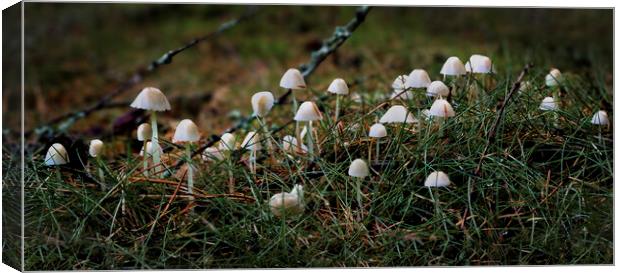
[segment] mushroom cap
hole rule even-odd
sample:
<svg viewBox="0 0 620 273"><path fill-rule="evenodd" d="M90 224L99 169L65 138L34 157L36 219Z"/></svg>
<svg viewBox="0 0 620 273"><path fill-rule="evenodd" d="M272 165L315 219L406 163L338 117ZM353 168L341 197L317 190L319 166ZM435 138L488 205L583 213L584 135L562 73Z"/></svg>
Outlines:
<svg viewBox="0 0 620 273"><path fill-rule="evenodd" d="M562 74L561 73L558 69L554 68L545 76L545 84L550 87L556 86L560 84L563 80Z"/></svg>
<svg viewBox="0 0 620 273"><path fill-rule="evenodd" d="M435 171L430 174L429 174L424 183L425 187L446 187L450 185L451 183L447 174L441 171Z"/></svg>
<svg viewBox="0 0 620 273"><path fill-rule="evenodd" d="M396 90L391 94L390 99L412 100L414 97L413 92L409 91L404 91L404 89L399 91L397 90Z"/></svg>
<svg viewBox="0 0 620 273"><path fill-rule="evenodd" d="M430 78L428 74L425 70L421 69L414 69L409 75L406 80L405 84L405 88L427 88L428 86L431 82Z"/></svg>
<svg viewBox="0 0 620 273"><path fill-rule="evenodd" d="M395 92L401 92L405 90L405 84L408 78L408 75L401 75L396 77L392 84L392 87Z"/></svg>
<svg viewBox="0 0 620 273"><path fill-rule="evenodd" d="M296 151L298 144L297 139L294 137L290 135L285 135L282 141L282 146L283 150L290 152L292 152ZM301 149L302 153L306 153L308 149L307 146L302 143L301 145ZM303 140L303 135L302 138Z"/></svg>
<svg viewBox="0 0 620 273"><path fill-rule="evenodd" d="M539 107L540 110L547 111L553 111L558 109L559 108L557 103L554 99L553 97L545 97L542 101Z"/></svg>
<svg viewBox="0 0 620 273"><path fill-rule="evenodd" d="M464 65L460 59L457 57L453 56L448 58L442 67L440 71L440 74L451 76L463 75L466 74L466 70Z"/></svg>
<svg viewBox="0 0 620 273"><path fill-rule="evenodd" d="M221 150L215 147L209 147L205 149L202 154L202 159L205 161L218 161L224 159L224 155Z"/></svg>
<svg viewBox="0 0 620 273"><path fill-rule="evenodd" d="M436 97L437 96L446 97L449 95L450 91L448 87L441 81L433 81L427 88L427 96L432 96Z"/></svg>
<svg viewBox="0 0 620 273"><path fill-rule="evenodd" d="M443 117L451 117L455 116L455 112L453 108L447 100L443 99L438 99L433 102L433 103L428 113L430 116Z"/></svg>
<svg viewBox="0 0 620 273"><path fill-rule="evenodd" d="M594 114L592 118L591 123L597 125L609 125L609 120L607 112L602 110L600 110Z"/></svg>
<svg viewBox="0 0 620 273"><path fill-rule="evenodd" d="M376 123L372 125L369 130L369 137L378 138L386 137L387 136L387 132L385 126L380 123Z"/></svg>
<svg viewBox="0 0 620 273"><path fill-rule="evenodd" d="M141 91L131 104L130 106L134 108L155 111L166 111L171 109L170 104L165 95L159 89L152 87L146 87Z"/></svg>
<svg viewBox="0 0 620 273"><path fill-rule="evenodd" d="M349 89L346 83L343 79L339 78L337 78L332 81L327 90L328 92L340 95L348 95L349 93Z"/></svg>
<svg viewBox="0 0 620 273"><path fill-rule="evenodd" d="M404 106L400 105L394 105L386 111L386 112L381 118L379 122L382 123L413 123L418 122Z"/></svg>
<svg viewBox="0 0 620 273"><path fill-rule="evenodd" d="M219 148L221 150L234 150L236 147L236 137L231 133L225 133L220 137Z"/></svg>
<svg viewBox="0 0 620 273"><path fill-rule="evenodd" d="M270 199L269 203L270 209L273 214L278 217L282 216L283 214L288 215L296 215L301 214L304 210L304 197L303 186L299 185L295 185L291 192L283 192L273 195Z"/></svg>
<svg viewBox="0 0 620 273"><path fill-rule="evenodd" d="M294 120L299 121L311 121L320 120L322 119L322 115L320 111L314 102L310 101L306 101L301 104L294 118Z"/></svg>
<svg viewBox="0 0 620 273"><path fill-rule="evenodd" d="M465 64L465 70L468 72L475 73L484 74L493 73L492 62L490 58L486 56L477 54L475 54L470 57L469 61Z"/></svg>
<svg viewBox="0 0 620 273"><path fill-rule="evenodd" d="M261 143L260 134L254 131L250 131L246 136L243 141L241 146L246 149L249 150L260 150L262 147Z"/></svg>
<svg viewBox="0 0 620 273"><path fill-rule="evenodd" d="M159 151L159 155L163 153L161 146L157 145L153 145L151 141L149 141L146 143L146 147L141 150L139 155L142 156L144 156L144 151L145 149L148 156L149 154L149 156L153 154L155 150L155 147L158 147Z"/></svg>
<svg viewBox="0 0 620 273"><path fill-rule="evenodd" d="M299 70L294 68L289 68L282 77L280 81L280 87L287 89L297 90L306 89L306 84L304 79Z"/></svg>
<svg viewBox="0 0 620 273"><path fill-rule="evenodd" d="M530 81L522 81L519 88L519 93L525 92L532 89L533 87Z"/></svg>
<svg viewBox="0 0 620 273"><path fill-rule="evenodd" d="M259 117L263 117L267 115L274 105L275 99L272 93L268 91L263 91L254 94L251 99L252 107L255 115Z"/></svg>
<svg viewBox="0 0 620 273"><path fill-rule="evenodd" d="M93 157L97 157L101 152L103 148L104 144L101 140L97 139L94 139L89 142L89 155Z"/></svg>
<svg viewBox="0 0 620 273"><path fill-rule="evenodd" d="M67 151L63 145L59 143L54 143L48 150L45 157L44 164L47 166L61 165L65 164L69 162L69 157Z"/></svg>
<svg viewBox="0 0 620 273"><path fill-rule="evenodd" d="M183 119L177 126L174 135L172 139L173 143L192 142L197 142L200 138L200 134L198 128L194 122L189 119Z"/></svg>
<svg viewBox="0 0 620 273"><path fill-rule="evenodd" d="M369 171L368 166L364 160L360 159L355 159L351 164L348 171L348 175L354 177L363 178L369 175Z"/></svg>
<svg viewBox="0 0 620 273"><path fill-rule="evenodd" d="M152 127L147 123L143 123L139 125L137 129L137 139L140 141L144 141L152 138Z"/></svg>

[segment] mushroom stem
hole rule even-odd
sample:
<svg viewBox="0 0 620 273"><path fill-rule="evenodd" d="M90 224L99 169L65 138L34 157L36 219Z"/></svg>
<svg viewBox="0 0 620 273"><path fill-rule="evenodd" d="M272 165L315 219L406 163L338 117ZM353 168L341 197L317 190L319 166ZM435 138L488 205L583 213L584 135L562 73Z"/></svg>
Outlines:
<svg viewBox="0 0 620 273"><path fill-rule="evenodd" d="M334 154L336 160L337 158L337 145L339 138L338 120L339 116L340 102L340 95L336 94L336 110L334 119L335 129L336 129L335 132L336 137L334 140Z"/></svg>
<svg viewBox="0 0 620 273"><path fill-rule="evenodd" d="M377 138L376 141L376 148L375 159L375 163L379 164L379 157L380 147L379 140L381 139Z"/></svg>
<svg viewBox="0 0 620 273"><path fill-rule="evenodd" d="M337 123L338 121L339 116L340 102L340 95L337 94L336 97L336 107L335 114L334 123Z"/></svg>
<svg viewBox="0 0 620 273"><path fill-rule="evenodd" d="M146 138L143 142L143 146L142 150L143 156L143 175L147 178L149 173L148 162L147 146L147 142Z"/></svg>
<svg viewBox="0 0 620 273"><path fill-rule="evenodd" d="M356 200L358 204L359 208L358 213L359 211L360 218L361 220L361 215L363 215L363 211L362 196L361 186L362 178L355 178L356 186Z"/></svg>
<svg viewBox="0 0 620 273"><path fill-rule="evenodd" d="M163 172L161 172L161 167L160 150L158 140L158 130L156 116L156 111L151 111L151 116L152 138L152 146L153 144L152 151L153 163L155 167L154 169L155 173L159 173L160 177L163 177Z"/></svg>
<svg viewBox="0 0 620 273"><path fill-rule="evenodd" d="M275 161L273 153L270 153L270 151L274 151L271 134L269 128L268 130L267 124L265 120L265 117L257 117L259 124L263 131L265 138L267 142L266 148L272 162L276 162Z"/></svg>
<svg viewBox="0 0 620 273"><path fill-rule="evenodd" d="M192 161L191 154L192 156L191 148L191 144L189 143L187 144L186 145L187 160L188 170L188 182L187 187L188 187L187 191L190 196L191 196L190 199L194 199L193 196L193 174Z"/></svg>
<svg viewBox="0 0 620 273"><path fill-rule="evenodd" d="M314 149L313 136L313 132L312 121L308 121L308 133L306 134L308 137L307 142L308 140L308 153L311 159L314 157ZM298 142L298 147L301 147L301 143L303 142Z"/></svg>
<svg viewBox="0 0 620 273"><path fill-rule="evenodd" d="M249 161L250 165L250 169L252 174L256 174L256 149L252 149L251 154L250 152L250 157Z"/></svg>
<svg viewBox="0 0 620 273"><path fill-rule="evenodd" d="M297 153L301 153L302 151L301 147L301 143L303 143L301 139L300 132L299 121L296 121L295 124L295 135L297 140L298 146L297 144L296 151ZM298 103L296 99L295 92L293 92L290 88L289 91L290 92L292 93L293 103L293 116L295 116L298 110Z"/></svg>

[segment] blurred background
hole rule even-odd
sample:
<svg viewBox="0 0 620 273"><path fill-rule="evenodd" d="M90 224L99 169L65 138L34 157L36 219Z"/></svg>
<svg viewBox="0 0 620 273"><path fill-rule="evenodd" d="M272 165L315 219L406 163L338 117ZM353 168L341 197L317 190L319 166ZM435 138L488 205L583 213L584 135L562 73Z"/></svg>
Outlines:
<svg viewBox="0 0 620 273"><path fill-rule="evenodd" d="M425 68L433 79L440 79L439 69L448 56L457 56L466 61L471 54L479 53L492 57L499 74L514 75L529 61L545 71L554 66L566 73L579 73L605 86L612 93L613 13L612 9L560 9L375 7L350 39L321 65L308 81L311 88L321 93L334 77L339 77L360 83L353 89L362 92L379 91L390 92L390 85L396 76L409 73L414 68ZM36 127L55 117L93 104L115 89L138 69L143 68L166 52L214 30L225 21L240 16L248 6L190 4L97 4L25 3L25 50L26 130ZM217 134L230 125L229 114L236 110L243 115L251 113L250 97L254 92L269 90L277 96L286 91L278 88L279 78L288 67L296 67L309 59L310 52L319 48L323 39L332 35L335 26L346 24L354 15L356 6L260 6L255 15L214 39L199 45L176 56L172 64L162 67L115 101L129 103L144 86L157 86L170 98L186 98L173 102L173 111L164 114L164 118L174 119L193 118L206 134ZM129 105L100 111L72 127L71 132L81 134L109 130L117 118L129 110ZM19 98L16 92L5 92L3 100L5 106ZM19 128L19 119L5 119L5 128Z"/></svg>

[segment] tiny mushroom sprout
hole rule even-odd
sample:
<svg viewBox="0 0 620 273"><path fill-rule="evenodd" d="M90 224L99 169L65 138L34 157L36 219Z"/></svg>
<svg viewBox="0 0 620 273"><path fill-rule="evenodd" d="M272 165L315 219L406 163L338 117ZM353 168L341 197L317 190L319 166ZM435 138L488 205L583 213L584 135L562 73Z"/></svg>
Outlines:
<svg viewBox="0 0 620 273"><path fill-rule="evenodd" d="M427 88L428 86L431 82L430 78L428 74L425 70L421 69L414 69L409 75L405 83L405 87L406 89L411 88Z"/></svg>
<svg viewBox="0 0 620 273"><path fill-rule="evenodd" d="M443 65L440 71L440 74L444 75L444 79L445 77L446 76L458 76L466 74L466 70L464 65L460 59L458 57L452 56L453 57L449 57Z"/></svg>
<svg viewBox="0 0 620 273"><path fill-rule="evenodd" d="M172 139L173 143L184 143L186 147L187 156L188 172L188 192L191 196L193 192L193 171L194 167L192 165L192 154L191 143L196 142L200 139L200 134L198 128L194 122L188 119L183 119L177 126L174 135Z"/></svg>
<svg viewBox="0 0 620 273"><path fill-rule="evenodd" d="M445 187L450 186L451 182L447 174L441 171L435 171L430 174L427 177L424 183L424 186L429 187Z"/></svg>
<svg viewBox="0 0 620 273"><path fill-rule="evenodd" d="M69 163L69 159L67 151L63 145L59 143L54 143L48 150L45 157L44 163L46 166L50 166L63 165Z"/></svg>
<svg viewBox="0 0 620 273"><path fill-rule="evenodd" d="M273 195L270 199L269 204L271 212L276 216L279 217L287 215L293 216L303 213L305 205L304 202L304 197L303 186L296 184L293 188L291 192L283 192Z"/></svg>
<svg viewBox="0 0 620 273"><path fill-rule="evenodd" d="M472 73L477 74L485 74L492 73L492 62L490 58L486 56L477 54L475 54L470 57L469 61L465 64L465 70Z"/></svg>
<svg viewBox="0 0 620 273"><path fill-rule="evenodd" d="M265 116L269 113L274 104L275 99L272 93L268 91L259 92L254 94L251 99L251 102L254 113L256 115L265 136L267 143L266 147L269 151L272 145L271 140L269 129L267 124L265 120Z"/></svg>
<svg viewBox="0 0 620 273"><path fill-rule="evenodd" d="M607 112L603 110L598 110L593 116L591 120L591 123L595 125L599 125L603 126L606 125L608 126L610 124Z"/></svg>
<svg viewBox="0 0 620 273"><path fill-rule="evenodd" d="M305 101L307 102L302 103L299 108L293 120L300 121L308 121L308 134L307 132L308 140L308 152L310 156L313 156L313 148L314 146L312 134L313 135L312 121L322 120L322 114L314 102L310 101ZM299 134L297 138L298 143L303 143ZM299 145L297 149L300 149Z"/></svg>
<svg viewBox="0 0 620 273"><path fill-rule="evenodd" d="M143 142L143 150L146 149L147 142L151 139L152 135L152 130L151 126L147 123L143 123L137 127L137 138L138 140ZM144 157L143 158L143 172L144 176L148 176L148 161L146 156Z"/></svg>
<svg viewBox="0 0 620 273"><path fill-rule="evenodd" d="M231 133L225 133L220 137L219 148L221 150L234 150L236 146L236 137Z"/></svg>
<svg viewBox="0 0 620 273"><path fill-rule="evenodd" d="M454 110L448 101L444 99L438 99L433 102L433 103L428 113L431 116L444 118L451 117L455 116L455 112Z"/></svg>
<svg viewBox="0 0 620 273"><path fill-rule="evenodd" d="M268 91L263 91L254 94L251 99L251 102L254 113L257 117L263 118L269 113L273 106L275 101L274 97L272 93Z"/></svg>
<svg viewBox="0 0 620 273"><path fill-rule="evenodd" d="M102 165L101 164L100 156L103 150L104 144L101 140L97 139L94 139L90 141L89 146L89 156L94 157L98 164L98 165ZM98 172L101 182L104 180L104 174L103 169L99 166L97 167L98 171ZM102 183L102 186L105 190L105 187Z"/></svg>
<svg viewBox="0 0 620 273"><path fill-rule="evenodd" d="M290 135L287 135L283 137L282 143L282 147L284 151L288 152L292 152L296 151L298 147L298 143L296 138ZM306 153L308 149L307 146L302 143L300 148L302 153Z"/></svg>
<svg viewBox="0 0 620 273"><path fill-rule="evenodd" d="M204 161L217 161L225 159L224 158L224 154L223 156L222 150L216 147L209 147L205 149L202 154L202 157Z"/></svg>
<svg viewBox="0 0 620 273"><path fill-rule="evenodd" d="M241 146L250 151L249 166L250 169L253 174L256 172L256 157L257 151L261 149L262 147L260 143L260 135L254 131L252 131L247 134L242 143Z"/></svg>
<svg viewBox="0 0 620 273"><path fill-rule="evenodd" d="M337 122L339 114L340 104L340 95L348 95L349 93L349 89L346 83L343 79L339 78L337 78L332 81L330 85L328 86L327 91L336 95L336 109L335 113L334 122Z"/></svg>
<svg viewBox="0 0 620 273"><path fill-rule="evenodd" d="M450 91L448 87L441 81L433 81L427 88L427 96L438 97L446 97L449 95Z"/></svg>
<svg viewBox="0 0 620 273"><path fill-rule="evenodd" d="M153 87L146 87L141 91L131 104L130 106L134 108L150 111L151 115L152 137L151 135L153 145L159 146L158 137L158 132L156 116L156 112L161 111L166 111L171 109L170 104L167 99L165 95L158 89ZM154 164L156 168L156 171L159 171L161 166L159 166L161 161L160 157L159 148L154 150L153 158ZM160 174L163 176L163 173Z"/></svg>
<svg viewBox="0 0 620 273"><path fill-rule="evenodd" d="M559 108L557 104L557 103L553 97L545 97L542 101L539 107L540 110L547 111L554 111L558 109Z"/></svg>
<svg viewBox="0 0 620 273"><path fill-rule="evenodd" d="M375 138L376 143L375 158L378 163L379 157L379 151L380 147L379 143L379 139L387 136L387 132L385 126L380 123L375 123L370 127L369 132L369 137L374 138ZM370 147L371 143L369 141L369 162L371 157L370 154L371 149Z"/></svg>
<svg viewBox="0 0 620 273"><path fill-rule="evenodd" d="M545 76L545 82L546 86L550 87L554 87L560 85L560 84L563 80L562 74L561 73L558 69L554 68Z"/></svg>
<svg viewBox="0 0 620 273"><path fill-rule="evenodd" d="M418 121L412 116L412 115L404 106L400 105L395 105L390 108L386 112L381 118L379 122L382 123L414 123Z"/></svg>
<svg viewBox="0 0 620 273"><path fill-rule="evenodd" d="M92 157L96 157L101 154L104 144L101 140L97 139L94 139L89 142L89 155Z"/></svg>
<svg viewBox="0 0 620 273"><path fill-rule="evenodd" d="M361 181L370 174L368 166L364 160L360 159L354 159L351 164L348 171L349 176L355 177L357 181L356 186L356 198L359 205L360 209L363 208L362 200Z"/></svg>

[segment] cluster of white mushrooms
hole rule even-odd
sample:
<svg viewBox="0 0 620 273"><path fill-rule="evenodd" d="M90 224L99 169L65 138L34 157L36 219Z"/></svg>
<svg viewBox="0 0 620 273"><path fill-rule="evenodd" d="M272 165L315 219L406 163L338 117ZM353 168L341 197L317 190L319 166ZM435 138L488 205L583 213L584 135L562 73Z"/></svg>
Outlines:
<svg viewBox="0 0 620 273"><path fill-rule="evenodd" d="M443 81L431 81L428 73L422 69L414 69L410 74L397 76L392 85L393 92L389 97L394 103L368 131L369 143L375 142L375 162L379 161L380 140L388 136L388 131L384 124L421 124L426 120L430 121L437 120L443 121L456 115L454 108L448 101L459 86L467 90L469 99L478 99L480 88L484 88L487 74L494 73L494 68L490 58L482 55L472 55L464 65L458 57L449 57L442 67L440 73L443 77ZM294 135L285 135L279 142L271 135L266 118L275 103L275 96L269 91L256 92L251 99L252 108L261 130L248 132L239 147L235 135L228 133L224 134L216 146L206 148L201 157L206 162L223 160L230 157L231 151L240 148L249 150L248 168L255 175L257 167L256 159L258 151L264 151L265 155L272 156L278 149L293 160L298 155L308 155L311 159L315 155L316 133L312 123L323 119L323 115L314 101L305 101L299 105L295 93L307 88L302 74L296 69L290 69L285 72L280 81L280 87L292 91L294 119L296 123ZM150 111L151 123L140 124L137 130L137 139L143 143L140 155L143 159L143 167L141 173L145 176L163 176L165 172L161 161L162 149L160 145L156 116L157 112L171 110L167 97L158 89L153 87L145 87L131 103L131 107ZM193 195L195 165L192 160L193 144L201 140L198 126L191 119L183 119L176 127L172 142L184 146L186 150L187 176L187 194ZM291 192L284 192L273 195L269 202L271 211L277 216L302 213L304 209L304 195L303 186L295 184ZM553 97L545 97L538 108L543 111L557 111L559 107L557 89L563 82L563 77L559 70L553 68L545 78L545 85L553 89ZM361 181L371 174L367 161L359 159L352 160L347 174L357 180L356 198L361 208L362 200ZM340 114L342 97L349 95L349 87L343 79L337 77L328 87L326 91L336 96L336 104L334 114L334 124L338 123ZM43 163L49 166L69 163L68 153L62 144L54 143L48 150ZM412 99L420 94L434 100L430 108L418 112L418 118L403 105L397 103ZM430 173L424 182L425 187L448 187L451 183L448 175L440 170ZM592 124L609 126L609 120L606 112L601 110L595 113L591 120ZM89 155L96 158L101 154L104 145L101 140L95 139L90 142ZM520 91L528 90L533 85L529 82L523 82ZM368 162L372 161L370 145L368 151ZM234 184L230 182L229 191L234 193ZM463 76L469 73L470 76L465 84ZM99 168L99 174L103 180L103 172ZM448 79L451 86L445 85ZM474 84L480 80L483 84Z"/></svg>

